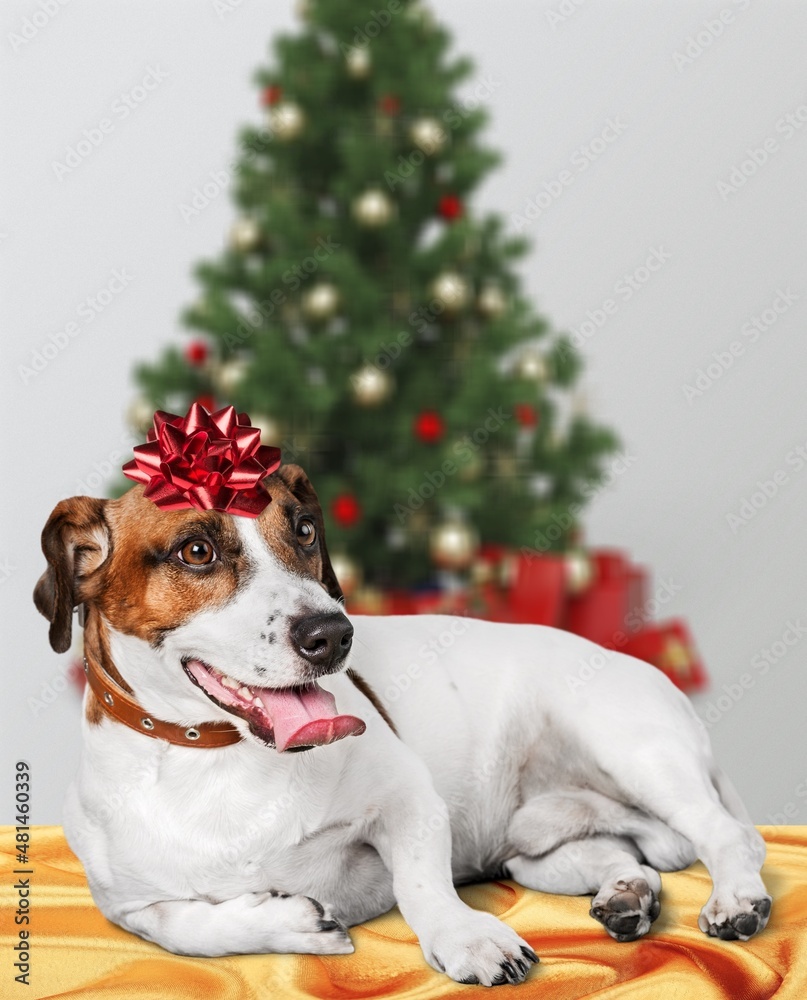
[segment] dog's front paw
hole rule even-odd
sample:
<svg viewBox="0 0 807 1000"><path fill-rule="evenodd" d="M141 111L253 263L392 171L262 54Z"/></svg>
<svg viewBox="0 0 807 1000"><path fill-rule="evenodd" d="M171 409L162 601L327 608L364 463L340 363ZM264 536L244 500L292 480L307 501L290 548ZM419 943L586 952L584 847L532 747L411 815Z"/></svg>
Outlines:
<svg viewBox="0 0 807 1000"><path fill-rule="evenodd" d="M458 982L489 986L520 983L525 979L531 965L539 960L534 951L509 927L490 914L469 910L467 914L448 915L443 926L422 943L425 957L431 966Z"/></svg>
<svg viewBox="0 0 807 1000"><path fill-rule="evenodd" d="M771 897L765 894L753 899L750 893L737 895L732 894L725 898L719 898L713 895L701 912L698 920L699 928L710 936L726 940L747 940L760 931L767 925L771 910Z"/></svg>
<svg viewBox="0 0 807 1000"><path fill-rule="evenodd" d="M292 895L274 890L263 894L262 905L276 909L282 908L283 929L281 933L284 938L283 947L276 949L292 953L327 954L348 954L354 952L354 946L345 926L335 917L330 906L324 906L314 898L303 895Z"/></svg>

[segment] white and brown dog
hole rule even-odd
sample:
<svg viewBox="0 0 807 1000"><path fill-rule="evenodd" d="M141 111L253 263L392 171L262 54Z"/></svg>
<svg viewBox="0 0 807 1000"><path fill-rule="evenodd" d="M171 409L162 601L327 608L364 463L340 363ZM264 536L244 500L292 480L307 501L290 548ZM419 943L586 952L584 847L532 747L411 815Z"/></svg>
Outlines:
<svg viewBox="0 0 807 1000"><path fill-rule="evenodd" d="M266 481L274 501L256 519L194 509L160 511L137 486L115 501L76 497L57 505L42 534L48 568L36 587L35 604L51 622L50 643L59 652L69 648L74 607L86 609L85 648L92 681L86 692L81 769L66 801L65 828L69 843L83 863L96 904L111 921L175 953L206 956L270 952L351 953L347 929L397 905L420 940L427 963L461 983L521 982L537 956L509 926L460 902L454 883L504 876L546 893L594 894L590 912L618 942L645 935L659 911L660 871L679 870L700 857L710 871L714 888L699 917L700 929L715 937L746 940L766 926L772 902L760 877L765 845L711 750L706 732L687 699L658 670L616 652L587 682L578 680L582 664L603 651L580 637L553 628L438 616L346 618L325 546L321 512L310 482L298 467L284 466Z"/></svg>

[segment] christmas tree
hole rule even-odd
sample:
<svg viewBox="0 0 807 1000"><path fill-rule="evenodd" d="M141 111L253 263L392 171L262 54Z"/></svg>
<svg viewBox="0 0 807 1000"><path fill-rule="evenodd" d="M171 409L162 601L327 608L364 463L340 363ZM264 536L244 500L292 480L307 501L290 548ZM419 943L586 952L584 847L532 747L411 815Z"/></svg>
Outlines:
<svg viewBox="0 0 807 1000"><path fill-rule="evenodd" d="M216 408L231 402L262 428L264 443L282 447L284 461L303 464L322 501L335 568L344 578L359 573L376 585L419 585L446 571L460 575L471 568L480 541L518 548L564 550L576 540L578 513L601 476L603 458L617 445L614 436L569 405L581 364L568 339L553 332L521 292L514 264L528 247L505 233L502 218L474 214L469 199L499 158L478 140L486 114L459 99L456 87L473 71L469 60L451 55L451 37L419 2L391 1L374 13L358 0L308 0L299 32L277 38L272 63L256 74L264 124L243 130L234 196L238 211L224 253L196 269L202 293L184 317L194 338L136 373L145 395L135 405L133 422L143 430L156 406L182 413L194 399Z"/></svg>

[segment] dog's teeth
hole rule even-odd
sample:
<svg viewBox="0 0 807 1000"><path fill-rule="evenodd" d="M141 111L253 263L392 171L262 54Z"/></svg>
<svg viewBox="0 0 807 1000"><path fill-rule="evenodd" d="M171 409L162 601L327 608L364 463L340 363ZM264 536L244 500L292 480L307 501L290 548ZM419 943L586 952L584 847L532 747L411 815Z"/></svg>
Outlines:
<svg viewBox="0 0 807 1000"><path fill-rule="evenodd" d="M241 685L243 686L239 687L237 693L244 698L250 702L253 698L253 693L248 687Z"/></svg>
<svg viewBox="0 0 807 1000"><path fill-rule="evenodd" d="M239 690L239 683L226 675L221 675L220 680L223 686L233 690Z"/></svg>
<svg viewBox="0 0 807 1000"><path fill-rule="evenodd" d="M263 703L259 696L255 695L253 699L253 702L256 706L263 707Z"/></svg>

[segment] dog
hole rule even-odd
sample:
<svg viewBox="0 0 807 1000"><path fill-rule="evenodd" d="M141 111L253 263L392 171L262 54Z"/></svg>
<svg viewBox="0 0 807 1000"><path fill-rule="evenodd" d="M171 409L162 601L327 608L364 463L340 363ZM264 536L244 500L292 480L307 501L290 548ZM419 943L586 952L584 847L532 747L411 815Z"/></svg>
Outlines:
<svg viewBox="0 0 807 1000"><path fill-rule="evenodd" d="M464 882L505 877L542 892L593 896L590 913L616 941L635 941L659 915L660 872L678 870L701 858L714 885L697 921L701 930L717 938L747 940L767 925L772 903L760 875L766 847L730 781L713 757L705 728L686 697L657 669L615 651L601 669L581 680L581 666L603 649L561 629L440 616L347 616L325 543L322 511L310 482L299 466L283 465L265 481L273 502L252 519L212 510L159 510L137 485L114 501L75 496L56 506L41 536L48 567L35 588L35 604L50 622L50 643L57 652L69 649L74 609L82 610L89 685L85 691L82 760L66 800L64 826L69 844L84 865L93 898L107 919L173 953L201 956L278 952L346 954L354 950L347 930L398 905L431 967L462 983L520 983L538 959L529 944L493 915L466 907L454 887Z"/></svg>

